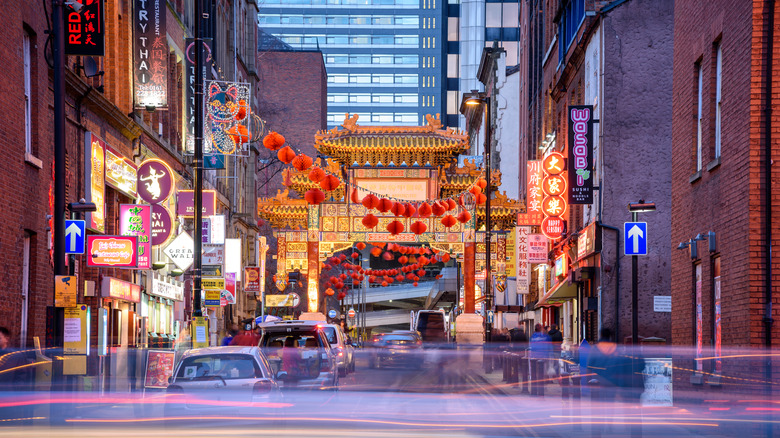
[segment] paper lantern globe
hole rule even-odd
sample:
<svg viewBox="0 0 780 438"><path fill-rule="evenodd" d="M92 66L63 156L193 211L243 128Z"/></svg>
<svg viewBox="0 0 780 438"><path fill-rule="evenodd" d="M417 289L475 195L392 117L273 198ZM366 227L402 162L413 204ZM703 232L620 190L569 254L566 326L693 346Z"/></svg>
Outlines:
<svg viewBox="0 0 780 438"><path fill-rule="evenodd" d="M313 182L320 182L327 175L325 171L319 167L314 166L310 171L308 175L308 178Z"/></svg>
<svg viewBox="0 0 780 438"><path fill-rule="evenodd" d="M341 280L345 280L347 279L347 275L345 273L341 273L338 278Z"/></svg>
<svg viewBox="0 0 780 438"><path fill-rule="evenodd" d="M319 183L321 188L326 191L332 191L338 188L340 184L340 180L336 176L332 175L326 175Z"/></svg>
<svg viewBox="0 0 780 438"><path fill-rule="evenodd" d="M312 158L304 154L298 154L290 163L293 167L300 171L304 171L308 169L312 166L313 162Z"/></svg>
<svg viewBox="0 0 780 438"><path fill-rule="evenodd" d="M386 287L388 286L388 282L387 281L383 281L381 284L382 287Z"/></svg>
<svg viewBox="0 0 780 438"><path fill-rule="evenodd" d="M374 243L373 245L380 248L384 248L386 245L386 243L382 242L378 243Z"/></svg>
<svg viewBox="0 0 780 438"><path fill-rule="evenodd" d="M388 232L389 232L393 235L401 234L404 230L404 226L401 222L396 220L389 223L386 228Z"/></svg>
<svg viewBox="0 0 780 438"><path fill-rule="evenodd" d="M439 201L435 201L431 207L432 211L432 215L436 216L440 216L444 214L447 210Z"/></svg>
<svg viewBox="0 0 780 438"><path fill-rule="evenodd" d="M351 258L355 259L359 258L360 254L356 252L351 254Z"/></svg>
<svg viewBox="0 0 780 438"><path fill-rule="evenodd" d="M362 203L363 206L368 209L375 209L378 207L379 203L379 198L372 194L368 194L363 198Z"/></svg>
<svg viewBox="0 0 780 438"><path fill-rule="evenodd" d="M359 196L358 195L358 191L357 189L353 189L351 192L350 199L352 203L359 204L360 202Z"/></svg>
<svg viewBox="0 0 780 438"><path fill-rule="evenodd" d="M338 301L339 300L343 300L346 297L346 293L344 292L339 292L337 296Z"/></svg>
<svg viewBox="0 0 780 438"><path fill-rule="evenodd" d="M447 210L447 211L451 211L457 208L458 205L456 201L450 198L449 197L446 201L447 205L446 204Z"/></svg>
<svg viewBox="0 0 780 438"><path fill-rule="evenodd" d="M404 281L404 276L400 274L395 277L396 281L400 282Z"/></svg>
<svg viewBox="0 0 780 438"><path fill-rule="evenodd" d="M486 195L482 193L479 193L475 195L475 201L477 205L481 205L485 203L487 199L487 197Z"/></svg>
<svg viewBox="0 0 780 438"><path fill-rule="evenodd" d="M321 190L314 188L316 189L311 189L305 192L304 198L309 204L313 205L317 205L321 203L325 200L325 194Z"/></svg>
<svg viewBox="0 0 780 438"><path fill-rule="evenodd" d="M264 137L263 142L264 147L270 150L275 151L279 150L285 143L285 139L282 135L272 131Z"/></svg>
<svg viewBox="0 0 780 438"><path fill-rule="evenodd" d="M398 258L398 261L400 264L404 264L408 263L408 259L407 257L402 255L402 256Z"/></svg>
<svg viewBox="0 0 780 438"><path fill-rule="evenodd" d="M457 220L462 223L466 223L467 222L471 219L471 215L468 211L464 210L457 216Z"/></svg>
<svg viewBox="0 0 780 438"><path fill-rule="evenodd" d="M334 285L338 283L338 278L336 277L330 277L328 282Z"/></svg>
<svg viewBox="0 0 780 438"><path fill-rule="evenodd" d="M379 257L382 253L382 249L377 247L375 247L369 252L375 257Z"/></svg>
<svg viewBox="0 0 780 438"><path fill-rule="evenodd" d="M377 207L379 211L384 213L390 211L394 203L388 199L384 198L381 198Z"/></svg>
<svg viewBox="0 0 780 438"><path fill-rule="evenodd" d="M296 157L296 155L292 148L286 146L278 151L277 156L279 160L286 164L290 164Z"/></svg>
<svg viewBox="0 0 780 438"><path fill-rule="evenodd" d="M415 206L409 203L408 202L405 206L405 211L403 214L404 217L409 218L413 216L416 212L417 210Z"/></svg>
<svg viewBox="0 0 780 438"><path fill-rule="evenodd" d="M414 281L419 281L420 279L420 277L418 276L414 276Z"/></svg>
<svg viewBox="0 0 780 438"><path fill-rule="evenodd" d="M395 281L394 278L392 278L388 277L387 280L386 280L388 284L392 284Z"/></svg>
<svg viewBox="0 0 780 438"><path fill-rule="evenodd" d="M444 253L441 257L442 262L446 263L450 261L451 257L449 253Z"/></svg>
<svg viewBox="0 0 780 438"><path fill-rule="evenodd" d="M448 228L452 227L458 221L451 215L445 215L441 220L442 225L443 225Z"/></svg>
<svg viewBox="0 0 780 438"><path fill-rule="evenodd" d="M362 250L366 248L366 244L363 242L359 242L356 244L356 248L359 250Z"/></svg>
<svg viewBox="0 0 780 438"><path fill-rule="evenodd" d="M411 223L410 229L414 234L419 235L423 233L427 230L427 228L426 224L420 221L417 221L412 224Z"/></svg>
<svg viewBox="0 0 780 438"><path fill-rule="evenodd" d="M394 259L394 258L393 254L389 252L385 252L383 255L383 259L386 261L389 261Z"/></svg>
<svg viewBox="0 0 780 438"><path fill-rule="evenodd" d="M480 178L476 183L479 188L483 190L487 187L487 180L486 182L485 178Z"/></svg>
<svg viewBox="0 0 780 438"><path fill-rule="evenodd" d="M225 132L230 136L234 143L238 145L242 145L248 142L250 135L246 126L239 124L231 128Z"/></svg>
<svg viewBox="0 0 780 438"><path fill-rule="evenodd" d="M345 261L347 257L346 254L341 254L337 257L342 261Z"/></svg>
<svg viewBox="0 0 780 438"><path fill-rule="evenodd" d="M405 212L405 208L403 203L397 202L395 202L391 208L390 211L392 213L397 217L399 217L403 216Z"/></svg>
<svg viewBox="0 0 780 438"><path fill-rule="evenodd" d="M419 216L423 218L426 218L432 215L432 208L428 203L424 202L419 205L418 212Z"/></svg>
<svg viewBox="0 0 780 438"><path fill-rule="evenodd" d="M480 193L482 193L482 191L480 187L476 185L474 185L468 190L471 194L475 196Z"/></svg>
<svg viewBox="0 0 780 438"><path fill-rule="evenodd" d="M341 281L339 281L336 286L336 287L340 289L344 288L344 283Z"/></svg>
<svg viewBox="0 0 780 438"><path fill-rule="evenodd" d="M369 283L374 283L376 280L376 276L372 275L368 278Z"/></svg>
<svg viewBox="0 0 780 438"><path fill-rule="evenodd" d="M372 214L368 213L362 220L362 224L367 228L371 229L377 226L378 222L378 218L377 218Z"/></svg>
<svg viewBox="0 0 780 438"><path fill-rule="evenodd" d="M327 288L325 292L325 294L329 296L333 296L335 293L335 291L331 288Z"/></svg>
<svg viewBox="0 0 780 438"><path fill-rule="evenodd" d="M428 259L424 256L420 256L418 259L418 264L422 266L429 264L429 259Z"/></svg>

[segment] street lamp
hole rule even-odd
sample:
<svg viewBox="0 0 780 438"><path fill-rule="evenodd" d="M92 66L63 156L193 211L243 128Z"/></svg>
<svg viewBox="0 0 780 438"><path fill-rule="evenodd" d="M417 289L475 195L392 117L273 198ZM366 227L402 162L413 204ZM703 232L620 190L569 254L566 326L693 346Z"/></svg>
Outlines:
<svg viewBox="0 0 780 438"><path fill-rule="evenodd" d="M636 346L638 343L638 255L632 255L632 345ZM639 212L652 212L656 211L655 203L648 203L641 199L637 203L628 203L628 209L632 216L632 222L637 222Z"/></svg>
<svg viewBox="0 0 780 438"><path fill-rule="evenodd" d="M491 142L492 138L491 111L491 96L473 89L471 95L465 99L465 104L470 106L485 105L485 131L484 152L483 159L485 167L485 178L487 182L486 188L485 221L485 265L486 269L485 296L485 315L486 319L485 330L485 341L491 342L492 326L492 321L488 316L493 306L493 296L491 262L491 241L492 237L491 232L492 228L491 217L491 192L492 188L491 179Z"/></svg>

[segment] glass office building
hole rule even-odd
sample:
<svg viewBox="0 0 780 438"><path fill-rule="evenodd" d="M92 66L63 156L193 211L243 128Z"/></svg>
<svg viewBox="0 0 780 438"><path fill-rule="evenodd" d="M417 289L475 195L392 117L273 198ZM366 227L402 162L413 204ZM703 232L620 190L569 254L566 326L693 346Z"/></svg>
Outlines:
<svg viewBox="0 0 780 438"><path fill-rule="evenodd" d="M425 115L440 113L445 121L445 114L446 33L446 0L265 0L260 7L259 20L261 30L273 35L294 49L318 49L323 52L328 76L328 126L333 127L342 124L346 113L359 114L359 125L420 125L425 123Z"/></svg>

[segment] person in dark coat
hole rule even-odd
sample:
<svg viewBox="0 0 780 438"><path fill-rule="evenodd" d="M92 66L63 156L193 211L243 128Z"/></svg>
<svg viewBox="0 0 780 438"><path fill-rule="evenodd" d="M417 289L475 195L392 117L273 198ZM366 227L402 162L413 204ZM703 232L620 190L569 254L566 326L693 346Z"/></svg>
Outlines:
<svg viewBox="0 0 780 438"><path fill-rule="evenodd" d="M524 329L519 325L511 330L510 331L510 338L513 351L518 355L519 364L518 371L518 382L521 387L522 393L528 394L529 392L530 381L529 370L529 361L527 356L528 344L529 341Z"/></svg>
<svg viewBox="0 0 780 438"><path fill-rule="evenodd" d="M229 345L250 346L258 346L261 339L259 332L260 330L259 326L254 332L252 329L251 319L244 322L244 331L233 338L229 344Z"/></svg>
<svg viewBox="0 0 780 438"><path fill-rule="evenodd" d="M545 371L546 364L551 360L551 346L550 337L543 330L542 324L535 324L535 331L531 338L530 346L531 378L532 386L531 395L543 396L546 376Z"/></svg>

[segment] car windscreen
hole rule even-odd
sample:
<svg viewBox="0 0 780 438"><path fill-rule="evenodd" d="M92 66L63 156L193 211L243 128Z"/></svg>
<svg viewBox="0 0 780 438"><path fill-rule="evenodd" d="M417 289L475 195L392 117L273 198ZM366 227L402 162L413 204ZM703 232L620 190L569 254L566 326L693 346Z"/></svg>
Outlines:
<svg viewBox="0 0 780 438"><path fill-rule="evenodd" d="M331 346L337 346L338 344L338 340L337 336L336 329L332 327L323 327L322 330Z"/></svg>
<svg viewBox="0 0 780 438"><path fill-rule="evenodd" d="M187 357L183 360L176 377L177 379L188 380L202 380L214 378L221 378L226 380L235 379L245 379L263 376L258 365L253 356L245 354L210 354Z"/></svg>
<svg viewBox="0 0 780 438"><path fill-rule="evenodd" d="M322 347L320 334L315 330L304 330L282 331L268 330L263 335L260 345L265 348L281 348L286 346L303 347Z"/></svg>

